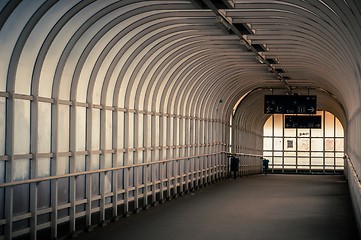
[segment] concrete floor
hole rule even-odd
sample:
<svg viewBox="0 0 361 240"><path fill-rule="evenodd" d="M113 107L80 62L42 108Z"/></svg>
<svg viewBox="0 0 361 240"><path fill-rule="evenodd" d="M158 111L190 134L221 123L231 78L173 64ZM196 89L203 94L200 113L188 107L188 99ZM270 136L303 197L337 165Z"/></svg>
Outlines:
<svg viewBox="0 0 361 240"><path fill-rule="evenodd" d="M286 240L326 240L339 239L355 240L359 238L353 212L347 183L343 176L325 175L274 175L268 174L222 181L199 190L194 193L188 194L160 205L111 223L104 227L97 227L92 232L79 234L77 239L107 239L136 240L140 239L155 240L179 240L183 239L192 240L259 240L269 239Z"/></svg>

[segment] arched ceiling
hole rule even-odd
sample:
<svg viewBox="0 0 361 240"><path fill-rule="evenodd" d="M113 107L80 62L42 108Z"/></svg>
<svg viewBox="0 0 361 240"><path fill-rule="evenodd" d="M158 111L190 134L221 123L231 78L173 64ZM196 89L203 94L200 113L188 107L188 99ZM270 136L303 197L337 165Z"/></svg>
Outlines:
<svg viewBox="0 0 361 240"><path fill-rule="evenodd" d="M227 121L235 105L242 96L256 88L283 88L290 92L297 92L301 89L314 88L327 93L322 105L329 111L339 115L341 105L349 118L360 108L361 48L361 2L357 0L282 0L258 0L215 1L181 0L146 1L132 0L117 1L113 0L57 1L35 0L2 0L0 6L0 94L7 96L14 93L32 97L37 97L81 103L212 119L220 119ZM337 99L340 104L327 104L328 97ZM259 100L258 105L264 102Z"/></svg>

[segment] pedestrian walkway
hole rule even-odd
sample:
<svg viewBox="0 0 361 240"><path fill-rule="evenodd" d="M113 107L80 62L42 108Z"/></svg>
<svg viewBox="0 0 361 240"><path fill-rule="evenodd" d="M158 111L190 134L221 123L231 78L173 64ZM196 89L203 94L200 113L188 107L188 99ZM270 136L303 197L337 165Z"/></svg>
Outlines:
<svg viewBox="0 0 361 240"><path fill-rule="evenodd" d="M278 175L268 174L221 181L186 195L132 215L128 218L123 218L116 222L112 222L104 227L97 227L93 231L79 234L77 239L111 239L134 240L142 239L153 240L184 240L268 240L272 239L283 240L339 240L343 239L354 240L359 239L351 202L347 183L344 177L339 175Z"/></svg>

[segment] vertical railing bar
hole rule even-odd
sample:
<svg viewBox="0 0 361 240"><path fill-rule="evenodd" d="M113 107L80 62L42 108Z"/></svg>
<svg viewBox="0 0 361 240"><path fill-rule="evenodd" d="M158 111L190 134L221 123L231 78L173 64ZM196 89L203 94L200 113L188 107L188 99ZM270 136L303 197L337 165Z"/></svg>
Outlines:
<svg viewBox="0 0 361 240"><path fill-rule="evenodd" d="M30 126L31 148L32 158L30 163L31 167L30 178L37 178L38 174L38 137L39 115L38 117L39 111L39 104L38 97L34 95L31 105L31 115L30 122L31 122ZM37 223L38 215L37 206L38 198L37 200L38 190L38 183L30 183L30 211L32 214L30 221L30 239L37 239Z"/></svg>
<svg viewBox="0 0 361 240"><path fill-rule="evenodd" d="M13 92L9 92L9 96L6 101L6 133L5 152L8 156L8 163L6 167L6 183L14 181L14 142L15 108L15 98ZM4 215L7 220L4 231L5 235L5 239L12 239L12 235L13 221L12 223L13 215L13 187L6 187L5 190L5 207L4 211L5 211Z"/></svg>
<svg viewBox="0 0 361 240"><path fill-rule="evenodd" d="M112 134L112 147L113 151L112 156L112 166L113 168L117 168L119 164L118 163L119 159L118 158L118 154L117 150L118 146L118 135L119 127L118 122L119 116L119 112L116 107L114 107L112 113L112 127L113 125ZM112 205L113 203L112 209L112 213L113 221L118 221L119 219L118 206L118 174L119 170L113 170L112 173L112 182L113 200Z"/></svg>
<svg viewBox="0 0 361 240"><path fill-rule="evenodd" d="M140 159L139 156L139 148L138 150L139 144L138 140L139 126L139 115L140 117L139 111L136 111L133 115L133 146L136 150L133 153L133 163L138 164ZM140 167L136 167L134 169L133 167L133 172L134 192L135 190L134 197L134 209L135 213L140 211L139 206L139 196L140 186L139 175Z"/></svg>
<svg viewBox="0 0 361 240"><path fill-rule="evenodd" d="M100 124L101 128L100 131L100 146L102 153L100 156L100 169L104 169L105 167L106 155L106 144L107 140L106 138L107 112L106 114L107 109L104 107L100 110ZM101 227L106 225L105 216L105 188L106 178L107 172L101 172L99 178L100 176L100 194L101 198L100 203L100 223Z"/></svg>
<svg viewBox="0 0 361 240"><path fill-rule="evenodd" d="M52 151L54 152L54 156L51 160L51 176L55 176L57 175L59 160L58 162L59 156L59 130L58 126L59 108L59 101L56 99L52 105L52 117L51 121L52 123L51 130L52 136L51 134L52 142ZM58 218L58 179L53 179L55 180L51 180L51 205L52 209L51 220L51 238L55 240L58 236L57 232Z"/></svg>
<svg viewBox="0 0 361 240"><path fill-rule="evenodd" d="M93 134L92 130L93 120L93 104L91 103L90 102L87 108L87 124L86 129L87 133L86 146L86 150L88 151L88 155L85 156L86 160L86 170L88 171L92 169L92 157L93 155L91 150L92 148L92 142ZM87 200L86 207L86 226L90 232L91 228L92 230L91 217L92 193L91 191L92 189L92 174L88 174L85 176L86 190L86 196Z"/></svg>
<svg viewBox="0 0 361 240"><path fill-rule="evenodd" d="M70 108L70 150L71 154L70 161L70 173L75 173L76 171L76 142L77 140L76 135L77 129L76 125L77 115L77 111L75 101L72 101L72 104ZM76 237L76 176L72 176L71 178L70 176L70 192L69 190L70 196L69 195L70 204L70 231L74 237L75 235Z"/></svg>
<svg viewBox="0 0 361 240"><path fill-rule="evenodd" d="M124 208L123 213L125 217L126 217L130 216L129 209L129 168L125 168L124 171L123 177L124 185L124 191L125 189L124 196ZM124 112L124 137L123 141L124 145L124 149L129 149L130 144L129 141L129 111ZM124 153L124 160L123 165L128 167L129 163L129 150Z"/></svg>

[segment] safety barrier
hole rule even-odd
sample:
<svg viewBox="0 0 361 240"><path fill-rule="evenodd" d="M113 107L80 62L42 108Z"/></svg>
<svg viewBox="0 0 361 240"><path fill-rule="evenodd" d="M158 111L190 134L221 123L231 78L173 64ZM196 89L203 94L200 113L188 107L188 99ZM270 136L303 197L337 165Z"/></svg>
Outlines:
<svg viewBox="0 0 361 240"><path fill-rule="evenodd" d="M85 230L91 230L93 226L123 217L166 201L227 177L229 172L228 151L216 153L169 159L160 161L71 173L57 176L53 176L9 182L0 184L0 196L5 204L5 218L0 220L0 240L23 236L35 239L61 238ZM240 158L240 175L260 174L262 170L262 163L259 155L237 153L236 156ZM13 208L16 201L13 197L15 192L22 191L29 196L29 211L13 214ZM44 207L43 201L43 196L48 196L48 204Z"/></svg>
<svg viewBox="0 0 361 240"><path fill-rule="evenodd" d="M235 153L237 154L233 154L240 160L239 169L239 174L240 176L244 176L262 173L262 160L263 156L261 155L250 154L240 153Z"/></svg>
<svg viewBox="0 0 361 240"><path fill-rule="evenodd" d="M348 180L351 197L353 204L354 211L356 218L359 231L360 235L360 240L361 238L361 221L360 223L361 215L361 182L356 170L351 160L347 154L346 153L344 157L345 163L345 174Z"/></svg>

